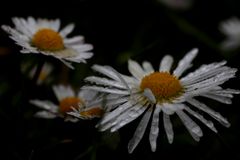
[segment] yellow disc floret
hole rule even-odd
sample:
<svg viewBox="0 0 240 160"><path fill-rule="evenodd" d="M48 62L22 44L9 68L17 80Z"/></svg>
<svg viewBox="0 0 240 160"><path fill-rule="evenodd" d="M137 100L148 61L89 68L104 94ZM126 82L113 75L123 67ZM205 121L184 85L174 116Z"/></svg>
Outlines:
<svg viewBox="0 0 240 160"><path fill-rule="evenodd" d="M83 104L83 102L80 98L76 97L67 97L63 99L60 101L59 109L60 113L65 114L68 112L72 111L73 108L78 109L79 105Z"/></svg>
<svg viewBox="0 0 240 160"><path fill-rule="evenodd" d="M48 51L56 51L64 49L64 45L63 40L60 34L57 32L51 29L44 28L37 31L34 35L31 42L33 43L31 44L41 50Z"/></svg>
<svg viewBox="0 0 240 160"><path fill-rule="evenodd" d="M170 101L175 98L181 95L183 91L183 88L179 81L176 77L172 75L167 72L154 72L144 77L141 82L140 87L143 90L147 88L148 88L151 90L158 102L161 102Z"/></svg>
<svg viewBox="0 0 240 160"><path fill-rule="evenodd" d="M97 108L92 108L85 111L80 112L80 115L87 118L102 117L102 116L104 113L103 109L99 108L101 107L95 107Z"/></svg>

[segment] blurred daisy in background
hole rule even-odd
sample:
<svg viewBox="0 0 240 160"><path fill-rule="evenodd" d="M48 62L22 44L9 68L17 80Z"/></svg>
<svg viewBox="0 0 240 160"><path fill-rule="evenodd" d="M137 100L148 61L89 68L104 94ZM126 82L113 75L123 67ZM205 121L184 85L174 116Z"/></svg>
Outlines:
<svg viewBox="0 0 240 160"><path fill-rule="evenodd" d="M50 83L51 79L51 76L50 75L53 70L53 66L49 63L44 63L44 64L38 77L37 81L37 85L42 85L40 84L46 83L44 84ZM37 69L37 66L35 66L28 72L29 67L31 67L30 64L26 63L24 63L21 65L21 69L23 73L27 73L29 77L30 78L32 79L33 78L35 73Z"/></svg>
<svg viewBox="0 0 240 160"><path fill-rule="evenodd" d="M80 90L77 95L74 93L73 89L69 86L57 85L59 86L53 86L53 90L57 98L59 103L58 104L54 104L53 102L46 100L30 100L30 103L44 110L42 111L37 112L35 116L41 118L52 119L57 117L61 117L65 119L67 121L77 122L78 118L85 119L90 119L98 117L101 117L103 113L102 102L98 97L97 99L97 92L93 91L84 90ZM72 116L67 113L70 112L73 111L73 113L72 113L75 117ZM75 113L78 112L78 115Z"/></svg>
<svg viewBox="0 0 240 160"><path fill-rule="evenodd" d="M71 62L81 63L82 62L86 63L86 59L92 58L93 54L94 53L88 52L94 48L91 44L84 44L84 37L79 35L71 38L66 37L74 30L74 24L70 24L61 30L60 29L60 19L53 20L41 19L35 19L32 17L28 17L27 19L15 17L16 18L12 18L13 24L14 22L15 27L13 28L9 26L3 25L1 28L10 34L10 38L12 39L19 45L24 48L19 52L24 53L40 53L48 56L52 56L60 60L66 65L71 68L73 68Z"/></svg>
<svg viewBox="0 0 240 160"><path fill-rule="evenodd" d="M191 8L193 4L193 0L157 0L160 2L164 5L172 9L177 10L186 10Z"/></svg>
<svg viewBox="0 0 240 160"><path fill-rule="evenodd" d="M102 131L110 129L112 133L117 130L144 114L133 136L128 145L128 150L131 154L142 138L152 115L151 129L150 130L149 139L152 151L156 151L156 144L159 131L159 114L162 110L163 118L163 123L169 143L173 143L174 134L170 116L176 113L191 135L196 141L199 141L203 134L201 128L187 115L190 114L215 132L217 131L212 122L204 118L197 110L200 110L208 114L226 127L230 126L229 122L221 115L210 108L206 105L195 98L200 96L208 98L227 104L231 104L232 103L231 99L234 94L239 94L239 90L229 89L224 89L219 85L234 77L238 69L227 67L225 61L210 64L206 65L202 65L199 69L182 77L183 73L192 66L192 61L196 56L198 52L198 49L194 49L187 53L178 64L175 70L171 71L171 69L173 62L173 56L167 55L161 60L159 68L156 72L150 62L144 61L141 67L137 62L129 59L128 68L132 76L122 75L109 66L94 65L92 69L106 76L106 78L94 76L87 77L86 81L97 84L98 85L92 85L84 86L83 89L88 89L110 94L105 105L109 108L97 126Z"/></svg>
<svg viewBox="0 0 240 160"><path fill-rule="evenodd" d="M221 47L225 50L231 50L236 49L240 47L240 20L238 18L234 17L222 22L219 27L220 31L226 36L226 38L222 43Z"/></svg>

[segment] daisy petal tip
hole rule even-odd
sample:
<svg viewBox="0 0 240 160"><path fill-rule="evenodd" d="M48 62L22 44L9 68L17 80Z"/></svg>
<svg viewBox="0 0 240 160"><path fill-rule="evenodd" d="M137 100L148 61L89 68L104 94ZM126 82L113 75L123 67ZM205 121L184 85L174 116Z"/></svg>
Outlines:
<svg viewBox="0 0 240 160"><path fill-rule="evenodd" d="M150 89L149 88L145 88L147 89L144 89L144 94L143 92L144 96L146 96L152 103L156 103L156 99L154 95Z"/></svg>
<svg viewBox="0 0 240 160"><path fill-rule="evenodd" d="M131 154L133 153L134 149L129 143L128 145L128 153Z"/></svg>
<svg viewBox="0 0 240 160"><path fill-rule="evenodd" d="M9 27L5 25L1 25L1 27L4 31L9 32Z"/></svg>
<svg viewBox="0 0 240 160"><path fill-rule="evenodd" d="M227 128L231 127L231 124L229 123L225 125Z"/></svg>

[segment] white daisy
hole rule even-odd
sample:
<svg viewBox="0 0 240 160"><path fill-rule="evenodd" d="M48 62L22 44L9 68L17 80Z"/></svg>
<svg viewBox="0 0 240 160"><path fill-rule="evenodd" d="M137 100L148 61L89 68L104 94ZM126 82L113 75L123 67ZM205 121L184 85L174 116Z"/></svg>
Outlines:
<svg viewBox="0 0 240 160"><path fill-rule="evenodd" d="M24 53L41 53L45 55L52 56L58 59L68 66L68 67L73 68L70 62L74 62L79 63L83 62L85 63L87 59L91 58L94 53L88 52L94 48L91 44L84 44L84 36L75 36L71 38L66 37L74 30L74 24L70 24L61 30L60 29L60 19L53 20L41 19L35 19L32 17L28 17L27 19L14 17L12 20L15 26L13 29L9 26L3 25L1 28L10 34L10 38L12 39L19 45L24 48L19 52Z"/></svg>
<svg viewBox="0 0 240 160"><path fill-rule="evenodd" d="M149 139L152 151L156 151L156 143L159 131L159 113L163 111L163 122L169 143L172 143L174 135L173 128L170 119L170 115L176 113L194 139L198 142L203 134L201 128L187 115L190 114L202 122L208 127L215 132L217 131L212 122L206 119L196 110L200 110L207 113L226 127L230 126L229 122L222 116L208 107L203 103L194 98L198 96L209 98L226 104L231 104L231 99L234 94L239 94L239 90L225 89L219 86L231 78L235 77L236 69L225 66L226 62L225 61L206 65L202 65L199 69L182 77L183 73L192 66L192 61L196 56L198 51L197 49L193 49L179 62L175 70L171 73L171 68L173 63L173 59L170 55L166 55L162 60L159 67L159 70L155 71L150 63L145 61L141 66L135 61L129 60L128 68L132 76L128 76L120 74L109 66L94 65L92 69L106 76L107 78L92 76L86 78L86 81L97 84L97 86L86 86L82 89L89 89L110 94L109 95L106 106L109 107L109 112L107 112L97 126L102 131L109 129L113 132L116 131L125 125L129 123L141 115L144 114L133 136L128 145L128 150L131 154L135 148L143 137L146 128L152 114L151 131L150 129Z"/></svg>
<svg viewBox="0 0 240 160"><path fill-rule="evenodd" d="M185 10L191 8L192 4L193 4L193 0L160 0L158 1L170 8L177 10Z"/></svg>
<svg viewBox="0 0 240 160"><path fill-rule="evenodd" d="M219 28L222 33L226 36L226 39L223 41L222 46L223 49L228 50L236 49L236 48L240 47L240 20L238 18L234 17L232 18L227 20L221 23L220 24Z"/></svg>
<svg viewBox="0 0 240 160"><path fill-rule="evenodd" d="M60 117L64 118L66 121L70 121L75 122L79 120L76 118L87 119L91 119L96 117L100 117L103 113L103 108L102 110L101 101L97 97L97 92L93 91L85 90L80 90L77 95L74 92L70 86L67 86L59 85L57 86L53 86L53 90L57 98L59 103L58 104L54 104L53 102L46 100L30 100L30 103L36 106L45 110L41 111L40 111L36 113L36 117L51 119L53 118ZM73 115L77 117L77 118L68 115L68 112L72 113L70 112L74 110ZM78 114L75 113L78 111Z"/></svg>

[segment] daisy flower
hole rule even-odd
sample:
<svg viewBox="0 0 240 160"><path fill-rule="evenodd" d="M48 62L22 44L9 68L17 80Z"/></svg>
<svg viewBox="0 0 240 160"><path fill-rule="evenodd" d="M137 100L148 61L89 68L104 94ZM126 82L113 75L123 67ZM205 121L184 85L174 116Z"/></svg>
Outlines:
<svg viewBox="0 0 240 160"><path fill-rule="evenodd" d="M14 28L4 25L1 28L10 34L10 38L12 39L19 45L24 48L19 52L24 53L40 53L48 56L52 56L60 60L66 65L71 68L73 68L71 62L81 63L82 62L86 63L86 59L93 57L93 53L89 52L94 47L90 44L84 44L84 36L75 36L71 38L66 37L74 30L74 24L70 24L60 30L60 19L53 20L41 19L35 19L32 17L28 17L27 19L15 17L12 20L15 26Z"/></svg>
<svg viewBox="0 0 240 160"><path fill-rule="evenodd" d="M97 117L101 117L102 113L103 115L103 110L101 105L101 101L97 98L97 92L93 91L84 90L80 90L77 95L74 93L73 89L69 86L57 85L59 86L53 86L53 90L57 98L59 103L58 104L54 104L53 102L46 100L30 100L30 103L44 110L40 111L35 114L36 117L51 119L58 117L62 117L67 121L77 122L79 117L80 118L83 119L91 119ZM75 112L74 114L77 118L76 118L67 114L72 111L78 111L78 116Z"/></svg>
<svg viewBox="0 0 240 160"><path fill-rule="evenodd" d="M106 76L106 78L94 76L87 77L85 80L98 85L89 85L82 88L108 93L107 104L108 110L103 117L97 126L102 131L110 129L111 133L119 129L137 118L143 114L143 116L133 136L128 145L128 150L131 154L142 138L152 115L152 117L149 138L152 152L156 150L156 143L159 131L159 113L162 112L163 116L163 123L169 143L173 143L174 134L170 116L176 113L193 138L197 141L199 141L203 134L201 128L187 115L190 114L215 132L217 131L212 122L204 118L197 110L205 112L222 124L227 127L230 126L229 122L221 115L213 110L195 98L200 96L208 98L227 104L232 104L231 99L234 94L239 94L239 90L229 89L223 89L220 85L235 76L237 69L225 66L226 62L224 61L201 66L199 69L182 77L183 73L192 66L192 61L197 55L198 49L194 49L187 53L172 72L171 69L173 62L172 56L167 55L162 59L158 70L154 71L153 67L149 62L145 61L141 66L136 62L130 59L128 63L128 68L132 76L122 75L109 66L94 65L92 69Z"/></svg>
<svg viewBox="0 0 240 160"><path fill-rule="evenodd" d="M222 33L226 36L226 38L222 43L222 48L226 50L230 50L238 48L240 45L240 20L238 18L234 17L232 18L227 20L221 23L220 24L219 28Z"/></svg>

